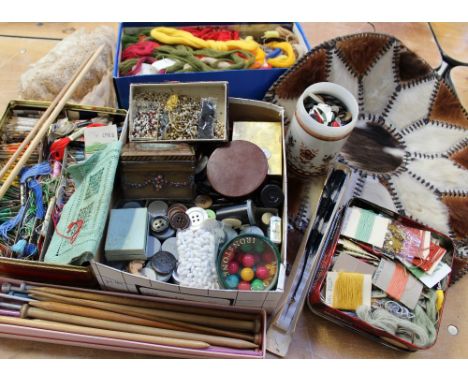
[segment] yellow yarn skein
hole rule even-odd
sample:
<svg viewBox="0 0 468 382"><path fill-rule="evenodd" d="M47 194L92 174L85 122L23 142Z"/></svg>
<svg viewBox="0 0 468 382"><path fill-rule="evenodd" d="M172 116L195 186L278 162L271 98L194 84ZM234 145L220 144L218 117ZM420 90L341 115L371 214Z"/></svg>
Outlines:
<svg viewBox="0 0 468 382"><path fill-rule="evenodd" d="M363 301L364 275L357 273L351 273L339 272L333 288L333 307L338 309L355 311L358 307L362 305Z"/></svg>
<svg viewBox="0 0 468 382"><path fill-rule="evenodd" d="M169 45L184 45L199 49L207 48L222 51L236 50L237 49L250 51L256 58L256 62L263 64L265 57L265 53L261 48L259 44L253 40L250 36L245 39L241 40L218 41L212 40L204 40L193 35L189 32L169 27L157 27L152 29L150 33L152 38L161 43Z"/></svg>
<svg viewBox="0 0 468 382"><path fill-rule="evenodd" d="M280 68L286 68L291 66L295 63L296 59L296 54L295 56L294 50L292 46L289 42L272 42L267 44L267 46L274 49L278 48L281 49L284 54L279 55L278 57L272 58L267 60L267 63L273 67Z"/></svg>

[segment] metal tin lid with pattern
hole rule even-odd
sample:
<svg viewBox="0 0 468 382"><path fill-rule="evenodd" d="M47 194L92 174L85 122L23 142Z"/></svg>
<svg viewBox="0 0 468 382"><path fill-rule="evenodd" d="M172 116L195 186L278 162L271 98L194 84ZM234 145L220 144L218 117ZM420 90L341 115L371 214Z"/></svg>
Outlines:
<svg viewBox="0 0 468 382"><path fill-rule="evenodd" d="M177 261L174 255L169 252L165 251L160 251L154 255L150 262L151 267L158 273L162 275L172 274L173 271L177 265Z"/></svg>

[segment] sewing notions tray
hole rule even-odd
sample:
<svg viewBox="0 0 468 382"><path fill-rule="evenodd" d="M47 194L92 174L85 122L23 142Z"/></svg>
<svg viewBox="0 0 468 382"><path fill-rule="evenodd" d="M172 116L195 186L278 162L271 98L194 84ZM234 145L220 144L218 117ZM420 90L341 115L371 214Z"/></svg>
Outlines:
<svg viewBox="0 0 468 382"><path fill-rule="evenodd" d="M309 308L316 314L330 321L351 329L356 332L392 348L409 351L415 351L432 347L436 341L443 310L443 300L437 314L432 333L435 337L432 343L420 345L415 340L409 340L403 336L398 336L372 325L360 318L355 311L336 308L334 304L327 303L325 296L326 292L330 293L327 279L333 272L335 278L338 272L351 272L366 273L369 267L366 263L355 260L353 264L348 261L347 269L345 270L337 266L337 259L350 248L344 249L338 242L342 244L344 239L349 241L349 237L344 237L342 228L346 226L345 217L345 211L350 208L368 211L375 216L379 216L415 230L421 230L430 232L430 238L438 241L438 245L445 250L443 257L445 264L452 267L454 252L453 243L448 237L431 228L418 223L406 217L362 199L353 197L336 215L330 231L328 237L324 238L326 244L318 254L313 272L313 278L308 299ZM388 249L381 249L374 246L353 240L353 244L358 244L379 261L378 266L371 277L374 286L382 281L376 281L378 277L377 273L381 271L383 263L391 263L388 259ZM372 305L372 312L380 301L396 300L391 293L390 289L382 290L373 286ZM417 280L402 264L395 255L393 262L397 268L404 269L415 285L422 287L421 279ZM450 273L447 273L437 285L445 294L450 281ZM436 293L437 283L433 288L426 287L416 301L425 301L425 293ZM405 308L404 299L398 301L400 307ZM352 269L356 264L361 265L360 270ZM416 317L410 317L408 321L416 322ZM410 314L417 311L409 309ZM349 255L347 259L343 258L339 260L349 260Z"/></svg>

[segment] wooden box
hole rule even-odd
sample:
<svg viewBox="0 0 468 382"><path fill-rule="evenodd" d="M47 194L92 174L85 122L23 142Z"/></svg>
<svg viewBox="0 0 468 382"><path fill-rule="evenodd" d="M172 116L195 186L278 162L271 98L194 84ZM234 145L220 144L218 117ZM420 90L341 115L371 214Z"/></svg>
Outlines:
<svg viewBox="0 0 468 382"><path fill-rule="evenodd" d="M194 195L195 152L192 146L182 143L175 144L155 143L138 143L132 142L125 145L122 150L118 173L120 178L120 187L124 199L175 199L187 200L192 199Z"/></svg>

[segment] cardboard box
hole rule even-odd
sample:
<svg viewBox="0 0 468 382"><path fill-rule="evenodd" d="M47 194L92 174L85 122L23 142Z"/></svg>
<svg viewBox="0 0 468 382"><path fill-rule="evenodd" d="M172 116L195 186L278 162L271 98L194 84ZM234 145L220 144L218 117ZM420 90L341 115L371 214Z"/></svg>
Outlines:
<svg viewBox="0 0 468 382"><path fill-rule="evenodd" d="M116 290L139 294L155 296L180 300L187 300L214 304L222 306L249 307L262 308L269 312L274 311L282 297L285 283L287 236L287 184L286 167L285 146L283 141L283 172L282 183L285 200L282 213L283 221L282 228L281 261L277 286L275 290L260 292L230 290L190 288L164 282L154 281L109 267L96 261L91 262L94 273L102 289ZM252 121L281 122L284 129L284 117L283 108L265 102L233 98L229 100L229 111L230 127L234 121Z"/></svg>
<svg viewBox="0 0 468 382"><path fill-rule="evenodd" d="M266 314L264 310L248 308L219 307L219 309L228 312L244 312L258 315L260 319L262 339L259 348L255 350L234 349L216 346L212 346L206 349L191 349L160 345L149 343L101 337L63 332L12 325L0 324L0 337L52 343L57 344L118 351L152 355L161 357L188 358L225 358L258 359L265 358L266 350ZM206 308L214 308L204 303L180 301L176 302L162 298L149 297L101 291L92 291L99 294L134 298L138 300L155 301L193 307ZM9 283L16 286L22 284L19 280L0 277L0 283ZM28 285L43 286L54 286L40 283L28 283ZM86 292L88 290L75 288L68 289Z"/></svg>
<svg viewBox="0 0 468 382"><path fill-rule="evenodd" d="M287 69L278 68L274 68L266 70L257 70L257 69L213 71L207 72L195 72L164 74L154 74L119 77L119 67L122 48L121 40L124 29L137 29L161 26L177 27L184 26L231 26L235 25L238 29L244 30L248 28L262 30L273 29L277 26L284 25L289 26L298 38L301 46L306 53L311 48L302 29L299 23L221 23L146 23L126 22L120 24L117 41L116 54L115 53L113 76L120 107L128 109L129 103L129 96L130 84L137 83L182 82L207 81L229 81L229 97L235 97L251 99L262 99L269 88Z"/></svg>
<svg viewBox="0 0 468 382"><path fill-rule="evenodd" d="M96 280L89 266L57 265L37 261L0 257L0 274L31 281L48 282L65 285L84 286L98 286ZM75 119L78 118L86 119L104 115L112 115L125 121L127 116L126 110L101 107L67 104L58 118L63 118L65 115ZM0 134L8 117L13 110L46 110L50 103L41 101L11 101L8 105L6 110L0 122ZM124 123L124 127L121 134L120 139L123 140L127 135L127 123ZM52 226L48 233L49 240L53 232Z"/></svg>

